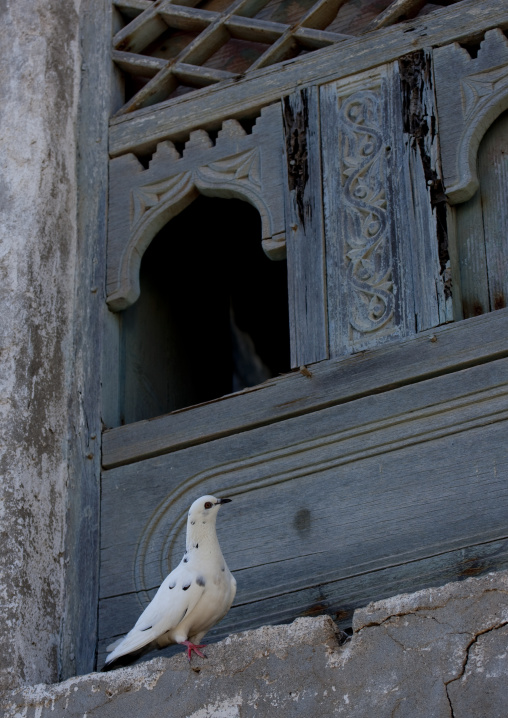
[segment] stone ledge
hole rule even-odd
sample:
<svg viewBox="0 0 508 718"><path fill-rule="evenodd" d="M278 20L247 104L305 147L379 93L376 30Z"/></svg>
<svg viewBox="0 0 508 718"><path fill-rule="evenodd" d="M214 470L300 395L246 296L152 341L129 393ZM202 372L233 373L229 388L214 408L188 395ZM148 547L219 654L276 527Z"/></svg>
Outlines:
<svg viewBox="0 0 508 718"><path fill-rule="evenodd" d="M401 716L408 718L459 716L463 718L505 718L508 692L508 571L399 596L374 603L355 612L353 640L340 647L333 621L327 616L297 619L290 625L270 626L234 635L207 648L208 660L189 664L184 655L157 659L104 674L92 674L70 679L61 684L32 686L5 696L3 704L5 718L118 718L126 716L157 718L171 714L172 718L264 718L280 713L285 716L334 716L340 714L352 718Z"/></svg>

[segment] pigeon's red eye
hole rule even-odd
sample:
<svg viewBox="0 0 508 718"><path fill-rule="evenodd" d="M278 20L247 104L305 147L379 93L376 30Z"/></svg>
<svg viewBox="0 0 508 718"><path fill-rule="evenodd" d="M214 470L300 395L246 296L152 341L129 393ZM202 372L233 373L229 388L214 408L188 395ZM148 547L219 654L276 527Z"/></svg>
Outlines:
<svg viewBox="0 0 508 718"><path fill-rule="evenodd" d="M209 509L212 508L213 504L210 502L206 502L204 506L205 509Z"/></svg>

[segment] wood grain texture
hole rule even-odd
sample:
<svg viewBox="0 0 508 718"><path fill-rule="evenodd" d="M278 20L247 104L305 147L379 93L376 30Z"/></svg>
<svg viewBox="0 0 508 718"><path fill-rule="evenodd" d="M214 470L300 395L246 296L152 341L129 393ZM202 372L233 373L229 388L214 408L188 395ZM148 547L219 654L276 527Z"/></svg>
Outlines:
<svg viewBox="0 0 508 718"><path fill-rule="evenodd" d="M373 601L381 600L400 593L408 593L434 586L441 586L449 582L508 568L508 539L504 539L466 547L410 562L385 567L373 572L368 571L342 577L323 586L318 584L301 591L259 601L250 605L247 613L245 605L234 605L227 616L205 636L205 643L221 640L234 631L248 630L266 624L265 617L270 616L279 623L293 620L297 615L314 616L329 613L341 629L350 628L354 610ZM123 634L125 626L133 625L139 615L140 604L137 596L133 594L100 600L99 613L101 625L110 626L111 635L101 639L98 644L98 666L102 665L106 655L106 647L113 638ZM173 646L155 655L170 655L183 650Z"/></svg>
<svg viewBox="0 0 508 718"><path fill-rule="evenodd" d="M319 91L314 87L289 96L283 102L285 141L285 154L287 171L286 208L288 278L288 295L290 311L291 367L297 367L328 358L325 251L324 239L319 109Z"/></svg>
<svg viewBox="0 0 508 718"><path fill-rule="evenodd" d="M463 309L464 316L469 317L505 307L507 299L508 249L507 235L508 225L507 205L508 201L508 113L504 112L493 124L486 133L479 147L477 162L478 168L479 189L470 200L456 206L457 237Z"/></svg>
<svg viewBox="0 0 508 718"><path fill-rule="evenodd" d="M462 312L465 318L481 315L490 311L487 265L485 250L485 237L482 212L481 194L478 190L470 200L455 206L456 230L456 238L458 257L458 276L461 288Z"/></svg>
<svg viewBox="0 0 508 718"><path fill-rule="evenodd" d="M408 190L397 206L398 210L396 221L402 246L410 245L407 249L408 276L412 273L412 290L414 305L414 325L417 332L460 318L453 314L453 287L451 277L452 268L450 255L447 207L439 160L437 127L438 123L433 84L432 56L430 52L418 51L400 58L397 64L400 80L401 106L403 121L403 147L400 164L401 176L394 185L400 190L405 173ZM395 88L394 105L398 104L398 88Z"/></svg>
<svg viewBox="0 0 508 718"><path fill-rule="evenodd" d="M120 388L122 381L123 364L121 332L122 328L122 315L106 310L104 314L103 329L103 343L101 375L102 379L101 405L102 403L101 415L103 427L120 426L121 422L123 398L121 396Z"/></svg>
<svg viewBox="0 0 508 718"><path fill-rule="evenodd" d="M488 279L488 287L491 311L506 307L508 302L508 110L496 120L484 136L478 154L478 174L480 186Z"/></svg>
<svg viewBox="0 0 508 718"><path fill-rule="evenodd" d="M97 614L99 559L101 396L102 321L105 308L105 271L107 172L107 141L110 94L109 52L111 11L109 0L87 4L82 18L80 34L81 51L86 62L82 67L80 82L80 107L78 119L77 174L78 185L77 210L78 252L76 258L75 295L67 298L74 307L74 344L67 347L74 359L74 377L67 389L71 420L68 439L68 456L69 504L67 508L66 562L66 610L62 617L60 641L60 680L94 670L97 632ZM54 508L65 512L65 506Z"/></svg>
<svg viewBox="0 0 508 718"><path fill-rule="evenodd" d="M390 583L391 594L422 583L420 563L459 551L437 571L464 571L464 553L474 557L479 546L508 539L508 449L505 439L508 426L508 359L502 359L338 406L177 452L104 472L102 485L103 507L101 600L101 637L106 639L129 629L134 613L139 613L172 565L182 558L186 512L194 496L210 491L233 497L233 502L219 515L218 532L224 554L239 583L235 606L225 627L234 630L276 622L325 608L346 612L384 592L383 571L397 568L402 572Z"/></svg>
<svg viewBox="0 0 508 718"><path fill-rule="evenodd" d="M133 114L112 120L110 134L110 152L113 157L131 151L141 152L152 151L160 140L168 138L182 140L187 138L191 130L202 127L205 114L207 129L217 129L223 119L240 117L255 113L262 107L277 100L304 85L329 82L396 59L406 53L431 46L439 46L455 41L462 41L494 27L506 25L508 21L508 11L505 0L468 0L460 4L460 12L453 6L436 12L422 19L409 22L356 39L348 40L330 48L325 48L309 56L285 62L280 66L254 72L248 77L199 90L187 96L163 103L155 109L147 108Z"/></svg>
<svg viewBox="0 0 508 718"><path fill-rule="evenodd" d="M164 416L107 431L103 435L103 466L107 468L174 451L185 446L208 441L303 414L410 383L418 382L426 378L508 355L508 347L505 339L508 332L508 310L500 310L495 313L438 328L422 333L415 338L355 355L341 360L323 362L309 367L310 377L301 372L292 373L222 399L168 414Z"/></svg>

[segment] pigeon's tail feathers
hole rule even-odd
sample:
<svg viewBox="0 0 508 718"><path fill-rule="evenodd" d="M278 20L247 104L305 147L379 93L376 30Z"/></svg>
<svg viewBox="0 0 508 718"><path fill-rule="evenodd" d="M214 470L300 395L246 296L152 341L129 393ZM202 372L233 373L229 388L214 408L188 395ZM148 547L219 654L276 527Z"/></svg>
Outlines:
<svg viewBox="0 0 508 718"><path fill-rule="evenodd" d="M165 579L152 600L129 633L115 646L113 651L107 656L105 667L114 662L122 656L134 653L155 641L176 627L187 613L191 612L203 594L204 587L195 580L195 576L184 567L180 566ZM173 640L169 640L163 645L168 645ZM172 598L168 604L168 597Z"/></svg>
<svg viewBox="0 0 508 718"><path fill-rule="evenodd" d="M109 653L113 652L120 644L124 639L125 636L123 636L118 639L112 643L107 646L106 651Z"/></svg>
<svg viewBox="0 0 508 718"><path fill-rule="evenodd" d="M122 654L112 659L110 654L107 658L104 665L101 670L101 672L105 672L119 668L128 666L146 653L158 647L157 646L156 642L152 641L139 649L126 654Z"/></svg>
<svg viewBox="0 0 508 718"><path fill-rule="evenodd" d="M138 657L140 651L146 650L146 646L152 645L156 636L151 626L144 630L141 630L135 626L125 637L113 644L107 649L114 648L107 657L105 663L105 668L119 659L124 656L129 656L134 653L134 658Z"/></svg>

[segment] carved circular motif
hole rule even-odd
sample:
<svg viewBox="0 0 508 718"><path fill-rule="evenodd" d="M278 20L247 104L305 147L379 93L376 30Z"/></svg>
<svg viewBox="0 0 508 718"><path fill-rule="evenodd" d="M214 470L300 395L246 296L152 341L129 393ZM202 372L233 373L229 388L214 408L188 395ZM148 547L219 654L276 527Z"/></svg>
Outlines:
<svg viewBox="0 0 508 718"><path fill-rule="evenodd" d="M374 236L379 232L381 228L381 224L379 221L375 220L369 223L367 227L367 231L370 237Z"/></svg>
<svg viewBox="0 0 508 718"><path fill-rule="evenodd" d="M363 109L362 103L353 101L349 105L347 111L347 115L349 119L355 122L358 121L361 116Z"/></svg>

